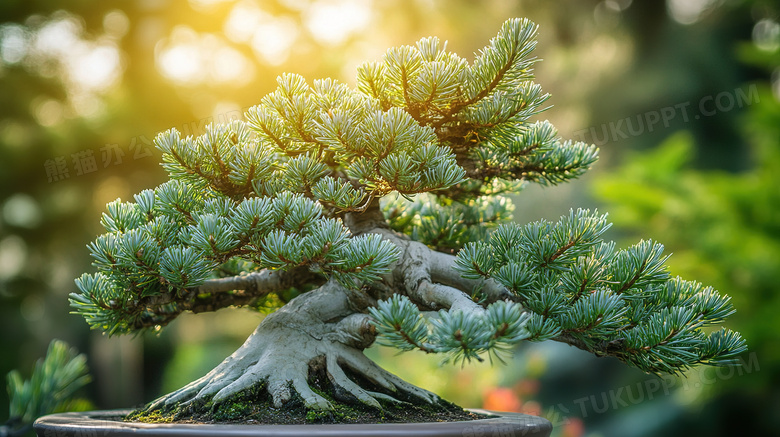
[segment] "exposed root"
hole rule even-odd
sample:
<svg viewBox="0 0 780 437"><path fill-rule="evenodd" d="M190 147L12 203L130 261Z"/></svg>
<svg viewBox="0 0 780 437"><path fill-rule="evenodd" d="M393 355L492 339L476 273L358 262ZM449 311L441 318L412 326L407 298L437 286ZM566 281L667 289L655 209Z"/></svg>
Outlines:
<svg viewBox="0 0 780 437"><path fill-rule="evenodd" d="M322 395L322 391L312 385L312 380L320 378L328 383L334 401L361 404L369 408L381 410L384 405L402 403L435 405L440 403L439 396L408 383L380 367L362 353L362 349L373 341L374 329L367 321L367 317L347 307L348 299L340 286L330 283L315 292L300 296L281 309L266 318L240 348L206 375L182 388L164 396L149 404L144 410L174 412L208 407L212 409L229 401L248 389L261 386L275 409L300 400L305 410L332 411L336 408L331 400Z"/></svg>
<svg viewBox="0 0 780 437"><path fill-rule="evenodd" d="M391 273L373 285L369 294L346 289L333 280L316 290L299 296L263 320L254 332L239 349L205 376L149 404L143 411L178 415L188 411L189 417L209 415L250 392L257 392L272 408L288 410L291 405L301 405L306 411L333 412L342 404L356 404L375 411L386 411L388 406L413 405L442 410L453 407L434 394L407 382L380 367L361 352L373 343L376 332L365 310L378 299L396 292L405 293L423 309L451 309L478 312L484 309L472 300L468 288L479 285L475 283L442 284L431 280L453 260L432 256L432 251L423 245L405 240L385 229L372 229L403 249L404 254ZM355 221L350 226L357 235L360 223Z"/></svg>

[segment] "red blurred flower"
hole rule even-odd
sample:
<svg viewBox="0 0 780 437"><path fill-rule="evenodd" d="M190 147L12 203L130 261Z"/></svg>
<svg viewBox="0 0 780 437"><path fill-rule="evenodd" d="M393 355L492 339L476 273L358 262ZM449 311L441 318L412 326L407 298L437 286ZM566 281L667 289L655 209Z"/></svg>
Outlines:
<svg viewBox="0 0 780 437"><path fill-rule="evenodd" d="M483 408L488 410L510 412L522 412L522 401L512 389L502 387L498 387L489 391L484 395Z"/></svg>
<svg viewBox="0 0 780 437"><path fill-rule="evenodd" d="M574 417L568 417L565 421L562 427L561 437L580 437L584 435L585 431L584 424L582 420L578 418Z"/></svg>

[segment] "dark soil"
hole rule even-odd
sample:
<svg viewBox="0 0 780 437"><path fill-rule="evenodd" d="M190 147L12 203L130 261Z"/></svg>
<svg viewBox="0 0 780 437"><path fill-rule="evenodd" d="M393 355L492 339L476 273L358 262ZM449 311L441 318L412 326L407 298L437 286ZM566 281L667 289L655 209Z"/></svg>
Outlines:
<svg viewBox="0 0 780 437"><path fill-rule="evenodd" d="M312 387L334 405L335 411L324 411L306 410L301 399L293 399L281 408L274 408L263 384L259 384L217 404L209 401L193 402L188 406L165 410L151 410L141 409L133 411L123 420L157 423L241 424L324 424L328 423L353 424L386 423L407 423L465 421L487 418L487 416L466 411L450 402L442 401L433 405L418 402L382 403L382 410L375 409L358 402L344 402L335 400L334 394L330 384L321 382L328 378L316 378L310 382ZM371 387L373 391L378 391L378 387ZM365 381L360 381L364 387Z"/></svg>

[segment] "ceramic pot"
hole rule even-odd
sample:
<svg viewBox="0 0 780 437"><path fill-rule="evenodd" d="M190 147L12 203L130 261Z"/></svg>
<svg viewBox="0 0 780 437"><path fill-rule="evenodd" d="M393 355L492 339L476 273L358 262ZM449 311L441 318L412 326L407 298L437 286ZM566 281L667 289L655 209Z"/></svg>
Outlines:
<svg viewBox="0 0 780 437"><path fill-rule="evenodd" d="M258 425L246 424L154 424L120 421L129 410L110 410L48 415L40 418L34 423L34 429L38 437L224 437L291 437L295 436L318 437L406 437L415 436L438 437L516 437L548 437L552 429L551 423L543 418L523 414L496 412L481 410L470 410L478 413L489 414L488 418L470 421L410 423L355 424Z"/></svg>

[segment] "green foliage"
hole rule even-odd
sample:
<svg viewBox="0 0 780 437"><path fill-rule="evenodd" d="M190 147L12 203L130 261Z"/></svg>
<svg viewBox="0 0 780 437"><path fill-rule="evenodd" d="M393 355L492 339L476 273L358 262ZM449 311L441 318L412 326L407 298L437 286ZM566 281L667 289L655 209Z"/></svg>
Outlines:
<svg viewBox="0 0 780 437"><path fill-rule="evenodd" d="M367 195L379 197L393 191L410 194L445 188L463 180L463 171L456 164L451 151L438 145L434 129L419 124L405 111L400 108L380 109L375 100L330 79L316 81L310 87L301 76L287 74L279 78L279 88L247 112L248 126L256 133L258 146L266 149L277 158L277 170L268 180L256 180L255 186L272 186L278 189L322 195L324 203L343 209L358 209L357 203ZM341 191L340 196L334 196L321 181L327 176L350 180L351 184L329 182ZM343 196L351 201L338 202Z"/></svg>
<svg viewBox="0 0 780 437"><path fill-rule="evenodd" d="M456 256L456 268L465 278L493 280L510 290L518 304L501 301L488 306L484 316L459 312L441 312L429 324L410 300L396 296L372 309L381 343L405 350L418 348L427 352L449 352L457 360L479 359L479 354L500 345L504 347L524 339L535 341L553 339L566 342L600 355L610 355L650 373L678 373L696 364L724 365L733 364L737 356L746 350L745 342L738 333L723 329L712 331L705 328L720 323L734 312L730 299L699 283L670 277L661 245L648 240L618 251L613 243L604 242L601 237L610 226L605 216L585 210L570 212L555 223L544 220L522 226L514 223L500 225L486 240L467 244ZM510 327L504 335L498 335L502 326Z"/></svg>
<svg viewBox="0 0 780 437"><path fill-rule="evenodd" d="M525 327L528 315L523 313L520 306L510 302L500 301L489 305L484 313L467 312L459 310L440 311L433 316L423 316L417 306L406 296L395 295L386 301L380 301L377 307L369 308L379 335L378 342L383 345L394 347L403 350L419 349L429 353L445 353L457 363L475 359L482 362L480 355L487 352L501 360L500 354L509 350L511 346L528 337L528 333Z"/></svg>
<svg viewBox="0 0 780 437"><path fill-rule="evenodd" d="M402 107L421 125L433 127L440 142L453 150L471 179L442 193L456 199L473 197L498 182L527 180L544 184L555 184L578 177L597 159L597 148L583 143L562 142L549 122L527 123L530 117L544 110L543 104L549 98L533 80L532 65L538 60L530 55L536 44L537 25L525 19L513 19L505 22L498 34L477 56L472 65L450 51L436 38L422 39L414 46L405 46L388 49L382 63L369 62L358 68L358 89L378 100L383 108Z"/></svg>
<svg viewBox="0 0 780 437"><path fill-rule="evenodd" d="M557 339L601 355L613 355L648 372L677 372L697 363L728 364L746 348L743 339L731 331L704 332L733 312L729 298L697 283L669 277L662 245L647 240L620 251L601 237L610 226L605 217L582 210L563 216L556 224L545 220L522 226L510 222L512 206L501 194L519 191L525 181L554 185L580 176L598 158L595 146L561 140L549 121L528 121L542 110L548 97L532 79L537 26L526 19L510 19L470 65L435 38L424 38L415 45L390 48L381 61L359 66L357 90L327 78L310 83L294 73L279 76L277 89L247 111L246 120L208 128L202 136L184 138L173 128L154 139L172 180L135 196L136 203L111 202L101 221L107 232L90 245L98 273L80 277L70 303L93 326L114 334L166 323L184 304L200 297L198 287L222 274L265 269L286 270L303 267L352 287L379 279L401 255L397 248L374 232L352 237L341 218L377 207L377 200L392 193L396 196L382 201L385 217L392 228L441 251L456 253L456 271L468 279L495 281L512 293L514 302L495 302L482 311L442 311L427 318L409 298L397 295L371 309L382 342L395 347L445 353L456 362L498 355L520 340ZM244 303L271 311L280 304L274 297Z"/></svg>
<svg viewBox="0 0 780 437"><path fill-rule="evenodd" d="M579 210L562 217L557 223L541 221L522 226L515 224L503 225L485 242L468 244L457 256L457 268L465 277L492 279L509 289L532 316L527 326L529 340L558 339L571 343L600 355L612 355L647 372L678 372L698 363L721 365L732 363L734 357L747 349L739 334L727 330L708 333L702 328L719 323L734 312L728 297L698 283L669 277L662 245L645 240L627 249L615 250L614 244L603 242L600 237L609 226L605 217L585 210Z"/></svg>
<svg viewBox="0 0 780 437"><path fill-rule="evenodd" d="M763 389L772 386L771 380L777 372L778 353L774 333L777 327L775 315L780 309L780 297L776 291L780 274L780 212L776 206L780 203L780 154L776 141L780 133L780 105L774 97L770 88L759 84L756 88L757 96L742 124L753 160L752 168L743 172L730 172L697 168L694 164L696 143L694 136L687 132L675 133L654 149L630 155L618 171L613 174L600 176L596 181L596 191L599 198L609 204L615 224L630 235L641 234L662 235L674 251L673 268L688 275L708 278L708 282L722 289L740 290L733 294L733 304L741 310L729 320L751 342L751 351L762 360L762 371L731 381L721 381L720 386L731 390L724 398L733 399L734 390L742 391L746 386ZM722 320L727 314L728 305L708 288L701 287L702 306L712 306L711 316ZM715 331L705 348L719 348L731 341L733 333ZM669 287L668 292L678 294L678 287ZM774 396L768 392L761 400Z"/></svg>
<svg viewBox="0 0 780 437"><path fill-rule="evenodd" d="M124 211L134 207L136 214L104 216L107 233L99 237L90 247L98 272L94 274L84 274L75 281L80 293L71 293L71 304L92 326L113 334L128 332L148 325L148 319L171 310L188 296L194 299L196 288L210 278L216 278L221 267L242 260L245 268L265 268L280 269L308 266L314 271L334 276L346 283L376 280L399 255L394 246L375 235L352 236L339 219L323 217L321 205L298 194L284 193L272 198L247 198L239 202L217 194L197 196L191 187L180 182L171 181L157 188L153 202L150 198L142 204L123 204Z"/></svg>
<svg viewBox="0 0 780 437"><path fill-rule="evenodd" d="M378 279L400 255L397 249L376 235L352 236L341 220L348 213L359 213L375 206L378 199L392 192L410 200L412 195L431 194L411 205L391 204L390 225L439 250L455 252L469 242L486 238L488 230L511 217L510 202L496 195L520 190L524 180L555 184L578 176L596 160L595 147L561 141L549 122L530 124L527 119L541 111L548 96L531 80L537 26L526 19L508 20L497 35L470 65L435 38L425 38L415 45L389 49L381 62L360 66L356 90L330 79L315 80L311 85L300 75L285 74L277 79L278 88L246 112L246 120L208 126L202 135L183 137L175 128L161 133L154 140L171 180L134 196L135 203L118 200L109 204L101 222L106 231L89 246L98 273L85 274L75 281L79 291L70 295L71 306L93 326L114 335L165 324L199 298L198 287L232 269L236 273L265 269L287 270L302 267L352 286Z"/></svg>
<svg viewBox="0 0 780 437"><path fill-rule="evenodd" d="M10 399L10 415L9 423L26 424L32 424L37 418L47 414L64 411L78 406L78 402L73 399L76 392L90 381L85 356L78 354L65 343L55 339L49 345L45 358L37 361L30 379L26 381L16 369L7 375L8 392Z"/></svg>
<svg viewBox="0 0 780 437"><path fill-rule="evenodd" d="M429 194L417 195L411 202L399 196L385 198L382 206L384 214L393 230L409 235L413 239L441 251L455 251L472 241L480 241L488 237L489 232L500 224L511 221L514 206L508 198L499 195L483 196L461 202L453 202L441 197Z"/></svg>

